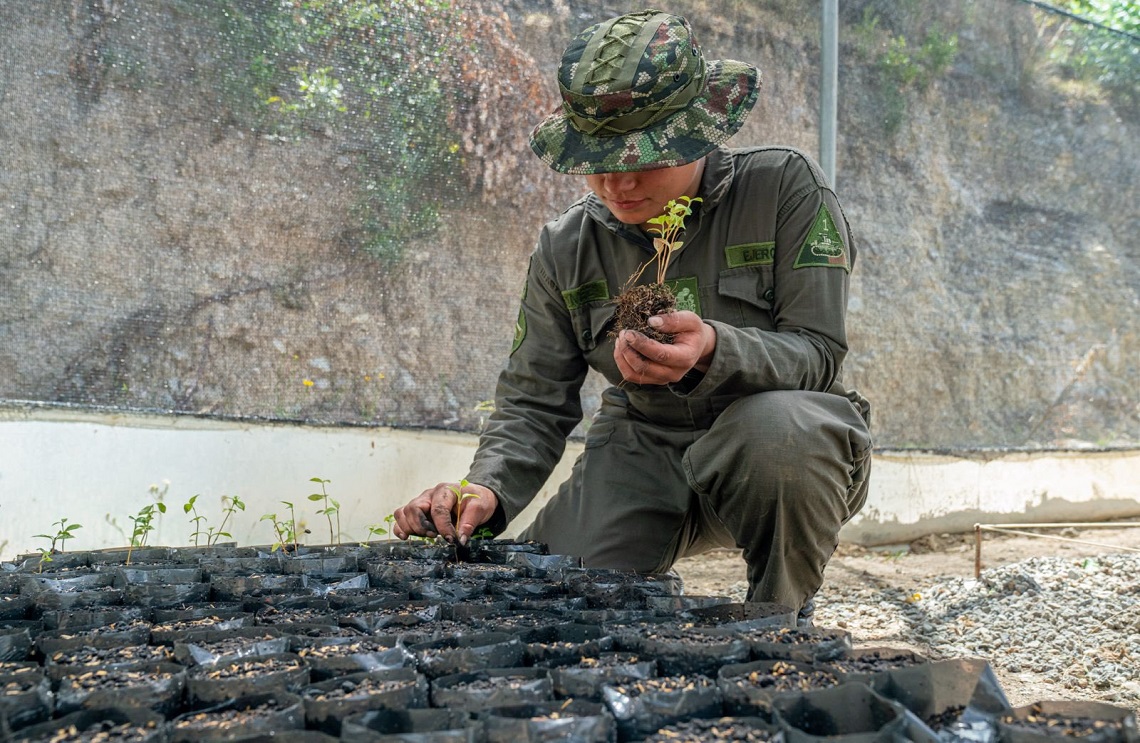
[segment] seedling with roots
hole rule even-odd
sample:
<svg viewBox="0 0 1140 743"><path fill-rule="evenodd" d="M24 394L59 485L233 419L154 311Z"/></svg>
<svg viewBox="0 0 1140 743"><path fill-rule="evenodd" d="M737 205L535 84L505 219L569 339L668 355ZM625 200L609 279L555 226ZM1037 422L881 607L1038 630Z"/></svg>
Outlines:
<svg viewBox="0 0 1140 743"><path fill-rule="evenodd" d="M686 219L692 212L691 204L702 199L683 197L667 202L663 214L648 220L648 231L655 236L653 242L655 254L630 276L615 299L616 309L610 336L617 337L624 328L636 331L658 342L671 344L674 340L673 335L649 326L648 320L651 316L673 311L677 308L678 300L673 288L664 282L672 257L683 246L678 236L684 228ZM644 271L656 261L656 283L637 284Z"/></svg>
<svg viewBox="0 0 1140 743"><path fill-rule="evenodd" d="M675 238L684 228L686 219L692 212L691 203L703 201L700 197L691 198L687 196L682 196L675 200L669 200L662 215L647 220L647 224L653 225L646 230L657 236L653 240L655 255L640 267L628 280L626 287L633 286L648 266L656 260L656 284L663 284L673 254L682 247L682 242Z"/></svg>
<svg viewBox="0 0 1140 743"><path fill-rule="evenodd" d="M340 521L339 516L340 504L334 499L330 499L325 486L331 481L317 477L312 477L309 481L319 483L321 487L321 492L310 494L307 499L314 502L323 501L325 507L317 512L325 516L328 521L330 537L329 544L335 543L340 546ZM336 519L336 532L334 537L333 522L334 515Z"/></svg>

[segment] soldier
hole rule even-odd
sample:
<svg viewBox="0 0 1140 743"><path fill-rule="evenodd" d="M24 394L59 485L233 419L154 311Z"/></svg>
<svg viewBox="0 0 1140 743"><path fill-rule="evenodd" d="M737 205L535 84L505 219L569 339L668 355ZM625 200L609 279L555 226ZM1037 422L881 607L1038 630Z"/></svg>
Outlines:
<svg viewBox="0 0 1140 743"><path fill-rule="evenodd" d="M797 610L806 625L841 527L863 506L872 451L866 400L840 382L846 350L845 311L855 247L839 202L815 162L788 147L725 148L757 101L761 73L746 62L704 59L685 18L651 10L621 16L587 28L573 39L562 58L558 76L563 105L532 130L530 146L544 163L562 173L583 175L591 192L543 227L532 255L509 361L497 384L496 407L481 437L463 492L479 496L465 499L459 523L454 522L457 483L440 483L395 511L395 535L441 536L464 544L479 526L500 533L532 500L564 453L566 438L581 420L580 389L590 367L609 380L571 475L522 534L558 553L579 556L585 566L652 573L668 571L678 558L722 546L742 549L749 582L748 600L778 602ZM675 337L662 344L635 330L613 331L614 295L654 252L649 221L682 196L696 199L666 279L680 299L677 310L652 317L650 325Z"/></svg>

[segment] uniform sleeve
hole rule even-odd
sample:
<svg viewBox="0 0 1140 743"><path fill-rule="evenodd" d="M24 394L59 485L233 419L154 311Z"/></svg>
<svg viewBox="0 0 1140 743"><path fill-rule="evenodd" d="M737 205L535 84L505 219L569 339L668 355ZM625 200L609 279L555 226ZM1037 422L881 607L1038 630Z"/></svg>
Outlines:
<svg viewBox="0 0 1140 743"><path fill-rule="evenodd" d="M709 370L694 387L674 390L683 395L743 395L772 390L803 390L828 391L837 380L848 349L845 325L850 270L854 260L854 249L848 226L835 194L823 185L820 174L803 158L791 160L779 189L781 201L777 215L773 267L773 285L756 301L770 305L775 330L738 326L709 319L717 334L717 345Z"/></svg>
<svg viewBox="0 0 1140 743"><path fill-rule="evenodd" d="M515 337L508 363L497 382L495 410L482 434L467 480L490 488L499 497L499 509L488 526L497 534L526 507L546 481L564 453L567 438L582 418L580 391L589 367L577 343L565 302L541 256L548 235L544 231L538 250L532 255L515 331Z"/></svg>

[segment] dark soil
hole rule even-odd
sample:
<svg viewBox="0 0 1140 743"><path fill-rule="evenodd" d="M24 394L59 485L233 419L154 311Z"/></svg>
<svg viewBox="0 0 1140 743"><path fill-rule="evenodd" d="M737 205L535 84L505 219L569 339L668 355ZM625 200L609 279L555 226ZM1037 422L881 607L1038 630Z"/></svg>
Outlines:
<svg viewBox="0 0 1140 743"><path fill-rule="evenodd" d="M621 292L614 300L617 307L614 328L610 334L616 336L623 329L635 330L658 342L671 344L673 340L672 334L664 333L647 325L650 316L674 310L676 305L674 293L667 285L655 283L630 287Z"/></svg>

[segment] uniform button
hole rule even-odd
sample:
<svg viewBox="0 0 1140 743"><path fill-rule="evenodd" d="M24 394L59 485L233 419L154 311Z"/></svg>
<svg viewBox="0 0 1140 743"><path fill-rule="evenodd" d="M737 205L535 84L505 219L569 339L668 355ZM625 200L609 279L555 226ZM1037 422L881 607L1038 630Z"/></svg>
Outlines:
<svg viewBox="0 0 1140 743"><path fill-rule="evenodd" d="M588 329L582 332L582 339L587 342L592 339L592 332Z"/></svg>
<svg viewBox="0 0 1140 743"><path fill-rule="evenodd" d="M769 288L763 293L763 298L765 301L772 302L774 298L774 288Z"/></svg>

